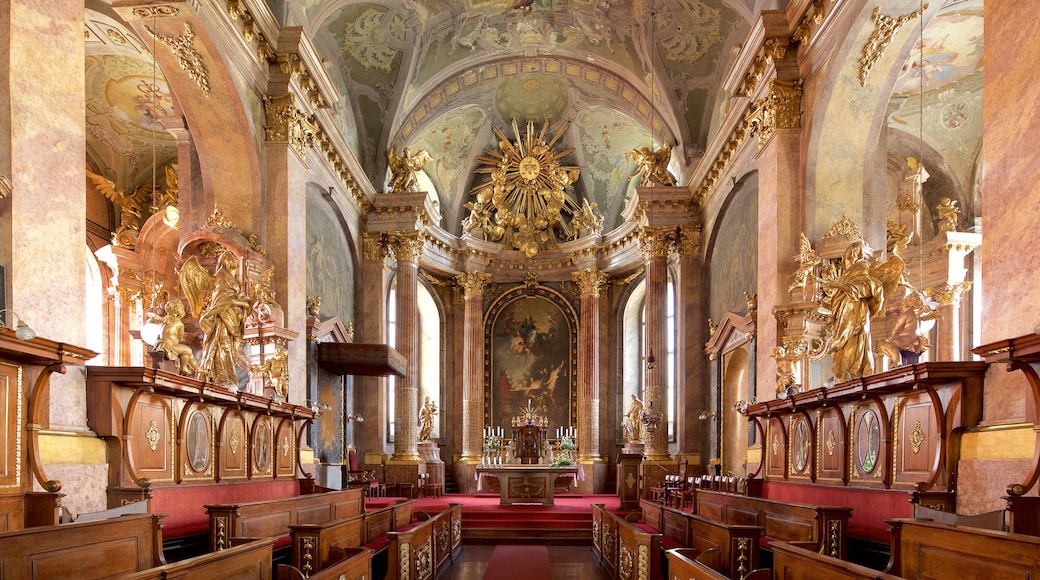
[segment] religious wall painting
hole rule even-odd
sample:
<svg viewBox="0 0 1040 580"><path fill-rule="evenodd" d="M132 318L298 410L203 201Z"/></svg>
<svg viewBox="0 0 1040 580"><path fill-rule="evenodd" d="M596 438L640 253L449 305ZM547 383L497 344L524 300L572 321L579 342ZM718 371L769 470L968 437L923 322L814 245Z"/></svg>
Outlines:
<svg viewBox="0 0 1040 580"><path fill-rule="evenodd" d="M307 196L307 269L306 292L309 297L320 297L320 318L324 320L338 315L345 323L353 321L354 301L354 263L347 238L329 205L317 192L309 190Z"/></svg>
<svg viewBox="0 0 1040 580"><path fill-rule="evenodd" d="M573 309L558 293L547 287L538 287L505 294L493 304L485 320L485 350L489 354L485 370L485 424L510 432L511 420L530 404L538 415L547 417L549 428L576 425L576 316Z"/></svg>
<svg viewBox="0 0 1040 580"><path fill-rule="evenodd" d="M726 312L747 313L747 302L744 292L755 293L757 287L758 241L758 190L754 179L742 181L719 221L717 232L713 233L709 259L711 282L709 316L715 321L720 321Z"/></svg>

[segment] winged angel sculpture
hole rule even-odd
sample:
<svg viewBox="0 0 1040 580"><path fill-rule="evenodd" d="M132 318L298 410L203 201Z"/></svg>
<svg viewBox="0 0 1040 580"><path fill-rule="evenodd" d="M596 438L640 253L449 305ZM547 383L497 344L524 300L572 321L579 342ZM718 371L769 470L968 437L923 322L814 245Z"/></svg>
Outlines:
<svg viewBox="0 0 1040 580"><path fill-rule="evenodd" d="M151 184L142 184L130 192L121 189L117 189L114 183L106 178L87 170L86 174L93 183L98 191L108 199L119 206L121 210L120 225L113 235L113 243L119 246L134 248L134 237L124 233L128 231L139 231L144 210L149 207L153 194L153 188Z"/></svg>
<svg viewBox="0 0 1040 580"><path fill-rule="evenodd" d="M874 251L863 239L856 239L847 246L837 268L824 269L820 282L822 291L821 311L830 313L833 317L830 351L832 358L832 369L836 380L840 381L868 375L874 372L874 359L871 334L871 320L876 316L885 314L885 300L895 298L899 287L914 290L905 279L905 262L899 253L905 248L905 242L895 247L886 260L882 261L875 257Z"/></svg>
<svg viewBox="0 0 1040 580"><path fill-rule="evenodd" d="M415 191L417 187L416 173L424 168L426 163L432 160L432 156L424 149L420 149L413 154L409 147L405 147L400 154L392 146L387 152L388 167L391 172L391 177L388 187L388 193L396 193L408 191Z"/></svg>
<svg viewBox="0 0 1040 580"><path fill-rule="evenodd" d="M248 369L249 365L241 352L246 319L254 307L253 300L243 293L237 274L238 268L237 258L230 252L225 251L219 256L215 272L211 274L202 266L196 256L190 257L181 268L179 275L181 288L188 300L192 315L198 317L199 325L204 333L203 345L198 363L200 374L215 384L233 386L238 386L236 367Z"/></svg>
<svg viewBox="0 0 1040 580"><path fill-rule="evenodd" d="M654 182L666 186L673 186L677 183L676 179L667 168L671 159L672 145L666 141L658 150L652 150L647 147L631 150L625 155L636 163L636 168L629 178L641 175L639 186L649 186Z"/></svg>

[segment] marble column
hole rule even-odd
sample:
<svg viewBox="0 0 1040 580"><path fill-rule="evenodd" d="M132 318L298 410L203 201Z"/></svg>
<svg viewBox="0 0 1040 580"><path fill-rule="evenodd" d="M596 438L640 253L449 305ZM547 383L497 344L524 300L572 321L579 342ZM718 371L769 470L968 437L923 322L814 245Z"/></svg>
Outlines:
<svg viewBox="0 0 1040 580"><path fill-rule="evenodd" d="M305 334L307 261L306 186L308 168L306 164L307 141L297 136L307 134L307 124L304 114L294 106L295 98L290 93L276 99L265 98L267 118L265 152L266 185L264 199L264 236L260 241L266 247L270 266L275 267L274 288L277 302L284 312L284 324L289 331ZM290 376L303 377L302 373L292 371L306 367L306 346L303 340L290 340L287 345ZM288 401L302 405L307 399L305 382L297 380L288 382ZM278 107L272 104L279 101L283 102Z"/></svg>
<svg viewBox="0 0 1040 580"><path fill-rule="evenodd" d="M465 301L463 337L462 343L463 395L462 415L463 424L462 454L459 461L468 462L480 462L483 445L484 393L483 368L484 348L482 323L483 315L483 295L492 276L487 273L468 271L456 277L458 284L463 288Z"/></svg>
<svg viewBox="0 0 1040 580"><path fill-rule="evenodd" d="M418 274L418 259L422 251L424 237L420 231L388 233L388 240L397 264L396 303L396 348L407 360L407 376L396 379L394 416L396 427L392 460L408 462L420 460L417 449L418 437L418 416L419 336L417 298Z"/></svg>
<svg viewBox="0 0 1040 580"><path fill-rule="evenodd" d="M581 293L581 305L578 342L578 393L577 424L578 461L582 463L594 463L603 461L599 450L600 432L600 351L600 291L607 281L607 275L593 267L571 274Z"/></svg>
<svg viewBox="0 0 1040 580"><path fill-rule="evenodd" d="M387 270L386 266L389 249L381 234L377 232L365 232L362 238L362 261L360 270L360 282L362 286L358 308L365 315L357 317L355 330L358 342L371 344L386 343L388 339L386 326L387 316ZM355 394L353 412L360 412L366 420L362 426L354 430L354 443L359 453L366 454L365 464L383 463L384 456L375 461L374 454L383 454L388 437L386 416L393 410L388 410L387 384L390 378L373 376L357 376L352 380Z"/></svg>
<svg viewBox="0 0 1040 580"><path fill-rule="evenodd" d="M643 396L644 416L657 419L656 426L644 427L645 458L652 461L664 461L670 459L668 452L668 407L666 379L666 310L667 262L673 241L674 229L645 227L639 233L640 244L644 255L646 271L645 314L645 341L647 348ZM650 362L651 355L654 360Z"/></svg>

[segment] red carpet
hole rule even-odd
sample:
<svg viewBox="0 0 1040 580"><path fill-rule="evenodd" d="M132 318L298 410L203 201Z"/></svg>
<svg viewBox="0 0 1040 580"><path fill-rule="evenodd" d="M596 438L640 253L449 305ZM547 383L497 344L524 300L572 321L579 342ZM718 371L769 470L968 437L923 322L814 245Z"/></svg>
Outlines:
<svg viewBox="0 0 1040 580"><path fill-rule="evenodd" d="M494 548L487 568L483 576L483 580L524 580L549 579L553 576L548 552L546 546L525 545L499 545Z"/></svg>

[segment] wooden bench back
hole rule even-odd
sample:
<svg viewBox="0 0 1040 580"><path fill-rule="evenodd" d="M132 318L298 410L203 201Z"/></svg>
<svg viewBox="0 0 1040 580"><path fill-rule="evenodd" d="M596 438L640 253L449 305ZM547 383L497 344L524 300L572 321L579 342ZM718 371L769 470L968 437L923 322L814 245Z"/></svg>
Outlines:
<svg viewBox="0 0 1040 580"><path fill-rule="evenodd" d="M286 536L289 532L289 526L293 524L326 522L360 514L364 511L364 493L362 489L354 488L272 500L233 504L205 505L210 521L210 551L217 551L229 547L231 537L257 538Z"/></svg>
<svg viewBox="0 0 1040 580"><path fill-rule="evenodd" d="M851 508L788 503L761 498L698 489L694 502L694 513L707 519L735 525L758 525L764 529L764 538L792 542L810 542L819 547L825 554L842 559L846 557L847 545L846 538Z"/></svg>
<svg viewBox="0 0 1040 580"><path fill-rule="evenodd" d="M252 541L231 547L223 551L210 553L149 569L125 576L120 576L118 580L190 580L202 578L243 580L272 580L272 557L275 538L266 538Z"/></svg>
<svg viewBox="0 0 1040 580"><path fill-rule="evenodd" d="M707 553L690 548L680 548L666 551L669 574L672 578L681 578L685 580L728 580L729 576L717 571L712 565L702 561ZM767 569L756 569L741 577L744 580L769 580L773 578L771 570Z"/></svg>
<svg viewBox="0 0 1040 580"><path fill-rule="evenodd" d="M605 509L604 504L593 504L594 550L601 563L611 577L638 580L658 580L662 578L662 559L661 534L645 532L621 517ZM596 549L597 526L599 538L599 550Z"/></svg>
<svg viewBox="0 0 1040 580"><path fill-rule="evenodd" d="M782 541L772 543L773 553L773 572L779 579L792 580L895 580L899 577L863 566L821 554L817 552Z"/></svg>
<svg viewBox="0 0 1040 580"><path fill-rule="evenodd" d="M366 548L359 547L357 548L346 548L334 550L331 556L332 563L322 570L315 572L306 573L294 566L281 564L277 568L277 580L331 580L352 579L370 579L372 574L371 567L372 551Z"/></svg>
<svg viewBox="0 0 1040 580"><path fill-rule="evenodd" d="M386 580L396 580L404 578L435 578L438 572L461 548L461 504L450 504L448 508L426 520L405 530L388 533L388 568Z"/></svg>
<svg viewBox="0 0 1040 580"><path fill-rule="evenodd" d="M892 538L892 550L890 563L886 572L908 578L934 578L949 577L950 571L956 571L956 576L962 578L1040 578L1040 538L1028 535L939 524L926 520L898 519L889 521Z"/></svg>
<svg viewBox="0 0 1040 580"><path fill-rule="evenodd" d="M159 517L150 513L89 522L27 528L0 534L0 578L7 580L39 579L44 580L89 580L136 572L164 564Z"/></svg>
<svg viewBox="0 0 1040 580"><path fill-rule="evenodd" d="M292 543L291 557L292 565L305 574L324 569L336 561L329 556L335 549L350 549L360 547L394 530L403 528L411 522L415 500L408 500L356 515L327 522L312 524L293 524L289 526Z"/></svg>

